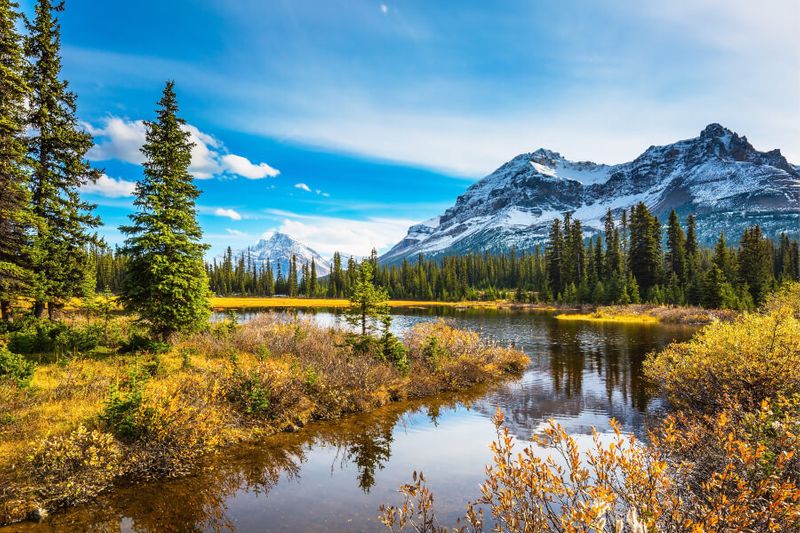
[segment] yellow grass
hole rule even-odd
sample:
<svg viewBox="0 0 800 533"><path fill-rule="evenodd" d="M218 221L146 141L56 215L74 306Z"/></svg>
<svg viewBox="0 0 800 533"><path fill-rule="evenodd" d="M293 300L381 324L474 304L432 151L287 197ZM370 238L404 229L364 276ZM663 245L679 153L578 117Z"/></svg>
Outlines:
<svg viewBox="0 0 800 533"><path fill-rule="evenodd" d="M569 314L565 313L556 315L557 320L570 321L608 322L620 323L643 324L653 324L661 322L657 317L645 314L637 315L624 314L614 315L610 315L594 313L590 314Z"/></svg>
<svg viewBox="0 0 800 533"><path fill-rule="evenodd" d="M268 308L344 308L350 305L349 299L318 298L258 297L211 297L211 306L215 309ZM488 308L498 308L505 302L495 301L446 302L432 301L391 300L387 303L391 307L412 307L416 306L423 307L439 306L450 307Z"/></svg>

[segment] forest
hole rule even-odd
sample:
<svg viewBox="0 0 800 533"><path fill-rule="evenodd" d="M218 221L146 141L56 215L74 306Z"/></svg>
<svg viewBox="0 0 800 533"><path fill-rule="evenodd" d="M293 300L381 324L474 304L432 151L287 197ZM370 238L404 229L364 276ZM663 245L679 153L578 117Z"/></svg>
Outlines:
<svg viewBox="0 0 800 533"><path fill-rule="evenodd" d="M513 299L518 302L610 305L646 302L655 304L686 305L742 310L756 308L770 290L784 282L800 278L797 242L782 234L777 242L766 237L757 225L746 230L739 242L731 245L721 233L713 249L698 245L695 218L690 214L683 225L674 211L665 226L642 203L628 211L622 210L616 220L611 210L604 216L604 231L593 237L586 237L580 220L572 219L569 213L551 225L548 244L534 246L531 250L498 254L470 254L429 259L421 255L414 261L403 260L400 264L380 265L375 250L370 258L374 268L376 284L386 288L391 298L438 301ZM221 260L205 264L212 290L216 295L272 296L276 295L341 298L346 296L357 275L358 264L352 257L344 264L341 254L334 254L330 276L318 278L315 263L301 265L293 256L288 272L282 272L268 261L263 266L254 262L245 249L237 258L229 247ZM91 252L96 268L97 289L116 292L121 285L127 261L123 253L98 248Z"/></svg>

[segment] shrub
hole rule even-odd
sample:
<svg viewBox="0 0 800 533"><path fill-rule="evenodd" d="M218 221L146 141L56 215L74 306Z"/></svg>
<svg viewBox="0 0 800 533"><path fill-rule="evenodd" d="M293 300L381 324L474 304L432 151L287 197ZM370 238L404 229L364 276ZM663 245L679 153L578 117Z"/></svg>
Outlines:
<svg viewBox="0 0 800 533"><path fill-rule="evenodd" d="M270 410L270 403L271 391L269 386L256 371L253 370L246 372L237 369L235 373L230 387L229 396L230 401L238 405L243 412L248 415L264 415Z"/></svg>
<svg viewBox="0 0 800 533"><path fill-rule="evenodd" d="M119 438L125 441L131 441L141 436L145 430L140 412L143 400L142 380L134 376L126 390L122 390L116 385L112 387L100 418L107 426L110 431Z"/></svg>
<svg viewBox="0 0 800 533"><path fill-rule="evenodd" d="M15 383L18 387L27 387L32 379L35 367L33 363L29 362L21 355L12 352L0 345L0 380L5 379L9 379Z"/></svg>
<svg viewBox="0 0 800 533"><path fill-rule="evenodd" d="M745 314L733 323L716 322L706 327L687 343L672 344L658 354L650 356L645 364L646 375L653 381L662 386L672 403L680 409L695 410L713 414L724 410L728 405L735 404L747 411L756 411L765 399L792 395L800 390L800 319L786 312L785 306L772 302L778 310L769 310L764 314Z"/></svg>
<svg viewBox="0 0 800 533"><path fill-rule="evenodd" d="M134 333L129 337L128 341L123 344L120 350L121 353L136 353L141 352L159 354L167 353L170 349L169 343L154 339L149 336L139 333Z"/></svg>
<svg viewBox="0 0 800 533"><path fill-rule="evenodd" d="M32 476L37 480L38 495L46 505L54 507L66 506L88 501L110 486L120 471L121 451L112 435L99 431L90 431L82 425L68 435L51 437L40 442L33 450L29 458Z"/></svg>
<svg viewBox="0 0 800 533"><path fill-rule="evenodd" d="M797 403L789 403L793 415L775 416L772 405L765 404L751 421L756 425L742 432L727 414L720 414L710 426L693 421L680 426L671 417L648 445L622 433L612 420L613 434L607 444L594 432L592 447L582 454L577 441L551 420L541 436L533 436L534 445L518 450L499 410L494 418L498 438L491 446L493 456L478 500L468 504L464 521L475 531L485 531L483 507L491 512L491 530L518 533L537 531L595 531L599 532L690 531L794 531L800 520L800 489L797 484L795 450L798 444ZM404 503L398 507L381 506L379 518L391 531L446 532L436 518L432 494L423 475L414 473L413 482L400 488Z"/></svg>
<svg viewBox="0 0 800 533"><path fill-rule="evenodd" d="M36 354L53 353L57 354L70 353L87 353L94 349L98 346L103 335L102 329L97 325L71 326L65 323L46 320L25 320L18 329L10 333L8 348L15 353L28 354Z"/></svg>

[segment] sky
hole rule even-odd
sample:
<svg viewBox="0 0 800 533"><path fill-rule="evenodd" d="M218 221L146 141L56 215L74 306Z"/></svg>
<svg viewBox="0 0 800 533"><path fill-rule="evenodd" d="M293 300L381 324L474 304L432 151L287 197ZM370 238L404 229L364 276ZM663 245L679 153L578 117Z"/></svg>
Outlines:
<svg viewBox="0 0 800 533"><path fill-rule="evenodd" d="M707 123L718 122L746 136L760 150L780 148L791 162L800 164L800 3L795 0L551 0L450 1L416 0L140 0L134 3L69 0L61 17L63 36L63 74L78 95L78 117L97 142L89 156L106 175L83 191L86 199L98 204L102 234L112 246L123 239L117 230L132 210L133 183L141 177L142 121L152 119L165 80L175 80L182 115L196 145L191 170L202 193L198 201L199 218L212 257L228 246L242 248L275 231L283 231L327 256L336 251L365 255L373 246L384 252L403 237L409 225L442 213L469 185L518 154L546 146L571 159L615 163L632 159L648 147L696 136ZM32 0L21 1L23 12L32 13Z"/></svg>

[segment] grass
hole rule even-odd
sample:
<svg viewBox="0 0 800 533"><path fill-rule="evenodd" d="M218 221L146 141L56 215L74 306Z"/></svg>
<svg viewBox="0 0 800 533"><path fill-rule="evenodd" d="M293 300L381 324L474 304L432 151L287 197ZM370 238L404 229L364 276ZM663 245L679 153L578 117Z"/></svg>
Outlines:
<svg viewBox="0 0 800 533"><path fill-rule="evenodd" d="M556 315L557 320L570 321L605 322L637 324L655 324L660 323L660 320L654 316L644 314L640 315L630 314L615 314L611 315L599 313L584 314L574 313L563 313Z"/></svg>
<svg viewBox="0 0 800 533"><path fill-rule="evenodd" d="M229 321L212 325L209 331L174 340L167 353L124 353L104 346L89 353L40 358L50 362L37 365L28 388L0 378L0 524L26 519L38 507L52 511L87 501L121 483L127 484L142 480L180 477L198 472L207 457L232 444L294 430L307 424L370 411L397 401L429 397L443 392L465 390L479 383L490 383L522 373L529 359L519 351L485 341L474 333L457 330L442 322L420 324L403 338L402 366L386 359L381 339L355 342L352 335L340 330L321 327L308 320L296 320L276 313L263 315L241 326ZM116 317L126 327L131 327L126 317Z"/></svg>
<svg viewBox="0 0 800 533"><path fill-rule="evenodd" d="M575 321L606 322L636 324L646 324L665 323L695 325L703 325L718 321L728 322L736 318L739 313L735 311L708 309L690 306L662 306L650 304L633 304L629 305L603 306L590 313L562 313L555 316L558 320Z"/></svg>
<svg viewBox="0 0 800 533"><path fill-rule="evenodd" d="M347 308L350 304L348 299L320 298L261 297L211 297L211 305L213 309L273 308ZM433 301L389 300L387 304L391 307L430 307L434 306L453 307L486 308L497 308L507 303L499 301L465 301L455 302Z"/></svg>

